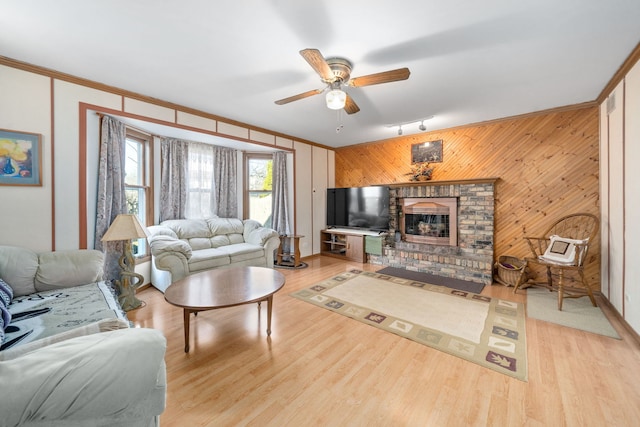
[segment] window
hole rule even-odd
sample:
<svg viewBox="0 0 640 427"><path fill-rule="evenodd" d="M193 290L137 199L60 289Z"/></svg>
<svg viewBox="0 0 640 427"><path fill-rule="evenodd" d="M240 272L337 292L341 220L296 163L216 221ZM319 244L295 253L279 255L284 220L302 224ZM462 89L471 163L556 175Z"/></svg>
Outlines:
<svg viewBox="0 0 640 427"><path fill-rule="evenodd" d="M264 225L270 226L271 222L272 208L272 185L273 159L271 155L257 154L245 154L245 166L244 217L255 220Z"/></svg>
<svg viewBox="0 0 640 427"><path fill-rule="evenodd" d="M215 196L214 173L213 161L214 163L213 148L211 145L202 143L190 143L188 154L188 172L187 193L186 210L185 214L186 218L205 218L212 217L214 213L214 206L216 202Z"/></svg>
<svg viewBox="0 0 640 427"><path fill-rule="evenodd" d="M153 204L149 197L151 193L148 185L149 179L149 171L147 166L150 158L149 151L151 137L131 129L127 129L125 156L125 194L128 213L136 215L143 226L150 224L149 219L153 217L151 209ZM136 258L147 256L148 252L145 239L138 239L138 242L133 242L132 249Z"/></svg>

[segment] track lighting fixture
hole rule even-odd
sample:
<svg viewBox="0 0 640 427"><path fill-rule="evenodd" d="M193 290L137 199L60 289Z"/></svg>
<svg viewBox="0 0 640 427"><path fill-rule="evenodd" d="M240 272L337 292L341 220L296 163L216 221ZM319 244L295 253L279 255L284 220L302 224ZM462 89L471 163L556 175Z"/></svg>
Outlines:
<svg viewBox="0 0 640 427"><path fill-rule="evenodd" d="M433 118L434 118L434 116L430 116L422 119L408 121L399 123L391 124L387 125L387 127L398 127L397 132L398 136L403 135L403 126L413 125L414 124L418 124L417 128L421 131L426 131L427 129L426 124L425 126L424 122Z"/></svg>

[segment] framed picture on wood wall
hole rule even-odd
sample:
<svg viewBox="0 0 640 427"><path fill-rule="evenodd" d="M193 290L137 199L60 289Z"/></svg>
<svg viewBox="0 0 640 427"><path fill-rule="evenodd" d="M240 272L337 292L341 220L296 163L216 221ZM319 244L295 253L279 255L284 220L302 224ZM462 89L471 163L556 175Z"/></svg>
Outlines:
<svg viewBox="0 0 640 427"><path fill-rule="evenodd" d="M411 147L411 163L435 163L443 161L443 140L438 140L434 141L431 141L414 144Z"/></svg>
<svg viewBox="0 0 640 427"><path fill-rule="evenodd" d="M41 162L42 146L42 139L40 134L0 129L0 185L15 186L42 186L41 174L42 160Z"/></svg>

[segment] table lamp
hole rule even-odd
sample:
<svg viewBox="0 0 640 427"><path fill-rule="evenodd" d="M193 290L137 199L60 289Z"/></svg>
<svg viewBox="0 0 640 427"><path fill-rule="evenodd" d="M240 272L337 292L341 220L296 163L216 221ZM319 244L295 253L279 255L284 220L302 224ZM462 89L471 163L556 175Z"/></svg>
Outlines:
<svg viewBox="0 0 640 427"><path fill-rule="evenodd" d="M123 310L128 311L139 307L143 304L135 295L136 288L142 284L144 280L143 276L135 272L135 261L133 256L131 243L132 239L146 238L147 234L145 229L140 223L137 217L132 214L119 214L115 219L101 240L104 242L111 241L124 241L124 246L123 253L119 260L119 264L122 270L120 280L113 280L119 293L118 300Z"/></svg>

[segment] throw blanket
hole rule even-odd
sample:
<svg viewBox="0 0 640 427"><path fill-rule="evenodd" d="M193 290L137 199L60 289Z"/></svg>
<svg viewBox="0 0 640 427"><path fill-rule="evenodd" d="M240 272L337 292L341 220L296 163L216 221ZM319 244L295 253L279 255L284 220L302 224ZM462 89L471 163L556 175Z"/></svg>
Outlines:
<svg viewBox="0 0 640 427"><path fill-rule="evenodd" d="M6 337L0 348L2 350L44 338L108 318L118 318L126 320L126 316L118 304L111 286L105 281L91 284L37 293L15 298L8 309L12 314L12 320L6 331Z"/></svg>

